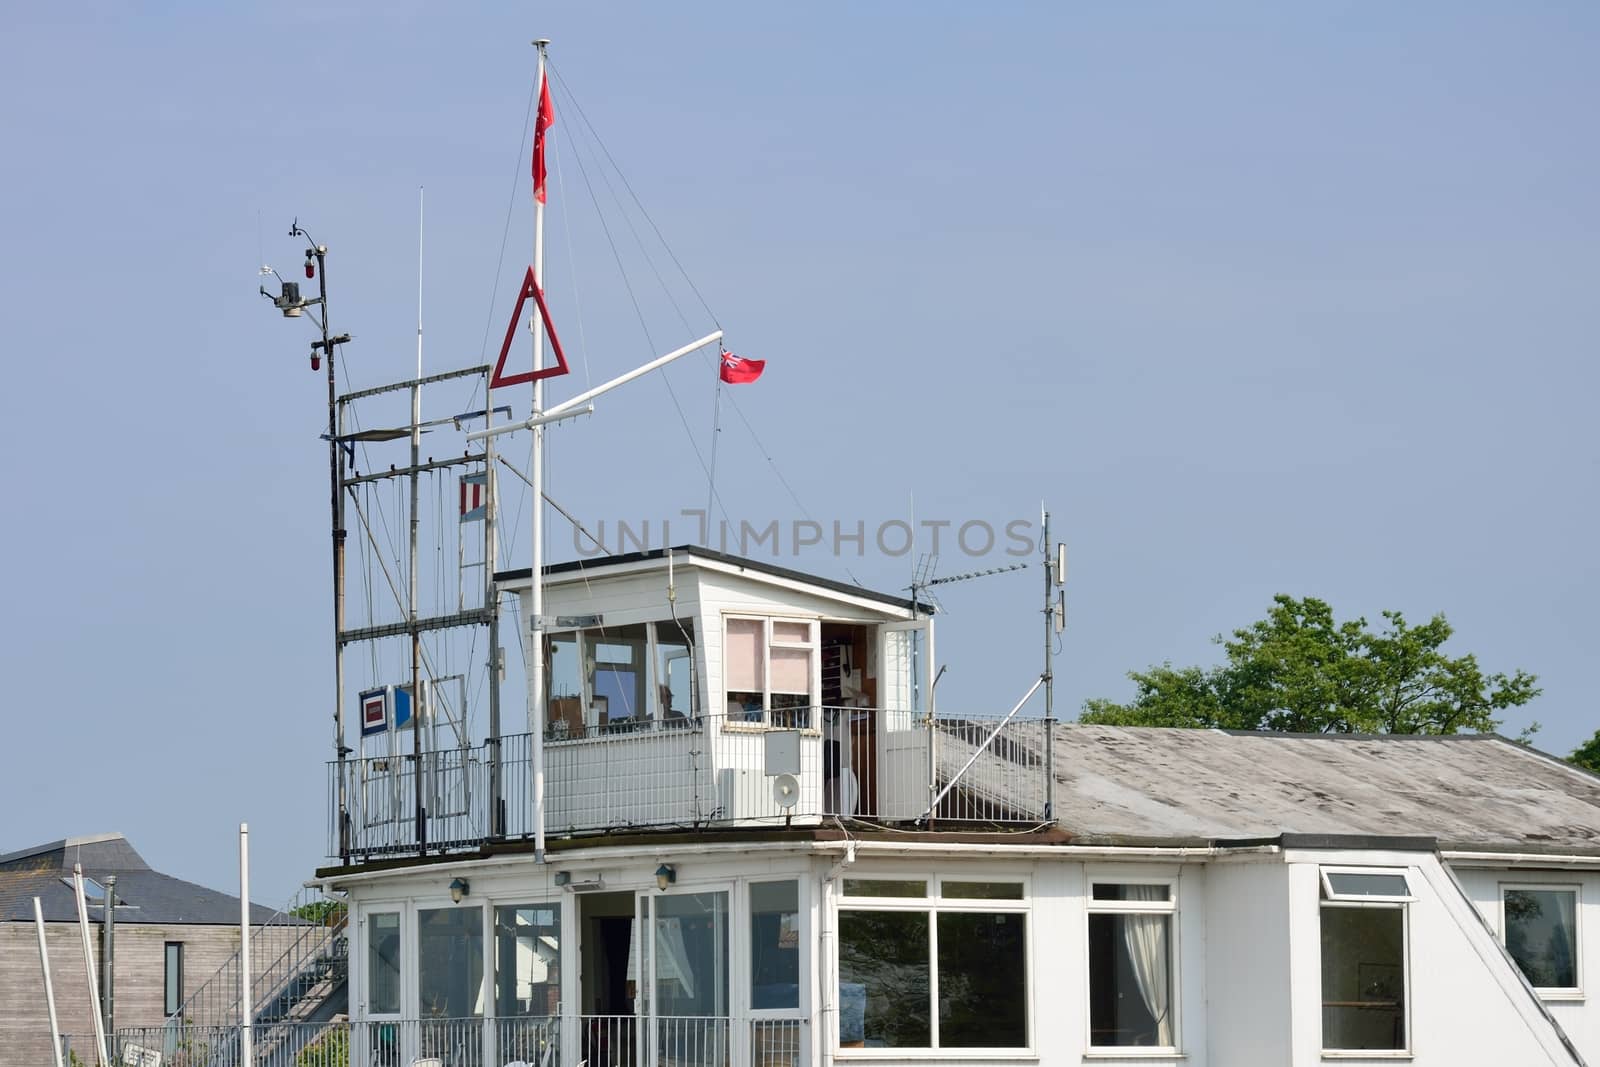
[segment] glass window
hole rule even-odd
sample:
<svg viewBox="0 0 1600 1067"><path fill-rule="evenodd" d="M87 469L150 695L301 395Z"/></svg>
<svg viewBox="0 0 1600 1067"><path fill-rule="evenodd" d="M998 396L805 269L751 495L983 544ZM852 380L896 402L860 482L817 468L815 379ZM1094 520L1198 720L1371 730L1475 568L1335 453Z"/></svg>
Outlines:
<svg viewBox="0 0 1600 1067"><path fill-rule="evenodd" d="M841 911L839 917L839 1047L928 1048L932 1043L930 1013L929 914L924 911Z"/></svg>
<svg viewBox="0 0 1600 1067"><path fill-rule="evenodd" d="M948 883L944 897L930 897L927 880L846 879L843 893L863 900L839 907L839 1040L841 1048L908 1048L1019 1049L1029 1045L1027 910L1021 902L1021 883ZM953 896L976 887L995 891L995 896ZM1019 891L1015 899L1005 895L1013 884Z"/></svg>
<svg viewBox="0 0 1600 1067"><path fill-rule="evenodd" d="M1176 1047L1173 947L1174 896L1172 883L1154 884L1095 882L1091 887L1088 921L1090 1044L1094 1047Z"/></svg>
<svg viewBox="0 0 1600 1067"><path fill-rule="evenodd" d="M693 624L685 619L681 625L669 622L656 624L656 663L655 678L659 718L668 721L686 720L694 714L693 672Z"/></svg>
<svg viewBox="0 0 1600 1067"><path fill-rule="evenodd" d="M400 916L398 912L370 913L367 919L367 966L366 981L368 1012L374 1014L398 1014L400 1010L400 981L401 949Z"/></svg>
<svg viewBox="0 0 1600 1067"><path fill-rule="evenodd" d="M1577 944L1578 891L1576 887L1529 887L1506 887L1503 894L1504 938L1506 949L1532 985L1540 989L1576 990L1579 986Z"/></svg>
<svg viewBox="0 0 1600 1067"><path fill-rule="evenodd" d="M481 907L448 907L418 910L418 983L419 1009L422 1018L445 1019L480 1017L483 1013L483 913Z"/></svg>
<svg viewBox="0 0 1600 1067"><path fill-rule="evenodd" d="M1352 906L1324 901L1321 910L1321 957L1323 1012L1323 1048L1331 1050L1404 1050L1407 1046L1405 968L1405 904Z"/></svg>
<svg viewBox="0 0 1600 1067"><path fill-rule="evenodd" d="M1324 884L1325 899L1338 900L1384 899L1391 900L1406 900L1411 897L1404 871L1366 871L1323 868L1321 874Z"/></svg>
<svg viewBox="0 0 1600 1067"><path fill-rule="evenodd" d="M946 898L1023 900L1023 887L1021 883L1011 882L943 881L941 885L941 894Z"/></svg>
<svg viewBox="0 0 1600 1067"><path fill-rule="evenodd" d="M165 942L164 951L163 1015L170 1017L175 1015L181 1010L183 1003L183 965L184 945L180 942Z"/></svg>
<svg viewBox="0 0 1600 1067"><path fill-rule="evenodd" d="M880 897L923 898L927 896L927 882L922 880L851 879L845 878L843 891L845 896L856 897Z"/></svg>
<svg viewBox="0 0 1600 1067"><path fill-rule="evenodd" d="M812 724L811 708L814 704L813 681L817 660L816 624L809 621L768 619L730 618L726 620L724 649L727 714L730 721L760 721L784 728L809 728Z"/></svg>
<svg viewBox="0 0 1600 1067"><path fill-rule="evenodd" d="M940 911L937 917L938 963L939 1047L944 1048L1023 1048L1028 1044L1026 1000L1026 916L1021 913L1003 913Z"/></svg>
<svg viewBox="0 0 1600 1067"><path fill-rule="evenodd" d="M653 947L655 974L654 1014L659 1017L726 1016L728 1009L728 901L726 892L659 895L653 899L654 917Z"/></svg>
<svg viewBox="0 0 1600 1067"><path fill-rule="evenodd" d="M580 661L578 633L573 632L553 635L547 640L547 686L548 700L547 731L552 739L580 737L585 734L585 720L583 710L583 667Z"/></svg>
<svg viewBox="0 0 1600 1067"><path fill-rule="evenodd" d="M751 1008L758 1010L793 1010L799 1008L799 936L800 926L798 881L788 881L751 884L750 889Z"/></svg>
<svg viewBox="0 0 1600 1067"><path fill-rule="evenodd" d="M610 732L629 729L649 718L649 706L646 700L646 643L645 626L641 624L598 631L586 631L584 635L591 693L591 711L588 724Z"/></svg>
<svg viewBox="0 0 1600 1067"><path fill-rule="evenodd" d="M561 971L560 906L558 902L495 907L494 942L495 1012L500 1017L540 1017L558 1015Z"/></svg>

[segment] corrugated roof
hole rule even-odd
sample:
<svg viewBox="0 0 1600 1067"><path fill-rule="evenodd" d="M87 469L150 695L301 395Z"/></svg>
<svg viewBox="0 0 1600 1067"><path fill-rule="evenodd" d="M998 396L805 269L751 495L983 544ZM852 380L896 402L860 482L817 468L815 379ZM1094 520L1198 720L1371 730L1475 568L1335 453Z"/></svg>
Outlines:
<svg viewBox="0 0 1600 1067"><path fill-rule="evenodd" d="M38 896L46 922L75 922L78 914L70 877L74 863L82 864L85 875L102 884L114 874L118 900L117 919L119 923L236 925L240 919L239 898L152 870L120 833L65 839L0 855L0 921L33 921L32 897ZM251 913L254 924L268 920L274 909L252 904ZM91 904L88 911L92 921L99 921L103 909Z"/></svg>
<svg viewBox="0 0 1600 1067"><path fill-rule="evenodd" d="M1600 779L1563 761L1495 735L1458 735L1446 737L1315 735L1073 725L1056 727L1057 822L1080 840L1151 841L1271 838L1282 834L1432 837L1445 849L1600 854Z"/></svg>

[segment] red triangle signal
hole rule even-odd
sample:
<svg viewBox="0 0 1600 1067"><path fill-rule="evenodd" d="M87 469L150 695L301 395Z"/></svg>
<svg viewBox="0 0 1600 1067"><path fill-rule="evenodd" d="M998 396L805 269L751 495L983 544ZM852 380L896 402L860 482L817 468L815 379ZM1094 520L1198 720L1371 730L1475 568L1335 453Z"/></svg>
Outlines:
<svg viewBox="0 0 1600 1067"><path fill-rule="evenodd" d="M491 379L490 387L495 389L549 378L567 374L569 369L546 306L542 291L536 283L533 268L529 267L496 364ZM506 360L513 343L524 305L530 297L535 301L556 362L555 366L509 375L504 374Z"/></svg>

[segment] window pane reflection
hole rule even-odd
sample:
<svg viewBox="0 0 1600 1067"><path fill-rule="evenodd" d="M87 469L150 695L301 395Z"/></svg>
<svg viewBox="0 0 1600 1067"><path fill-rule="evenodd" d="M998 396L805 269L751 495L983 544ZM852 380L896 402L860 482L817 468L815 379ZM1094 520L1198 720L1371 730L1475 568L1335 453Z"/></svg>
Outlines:
<svg viewBox="0 0 1600 1067"><path fill-rule="evenodd" d="M841 1047L928 1048L931 1042L929 1002L929 913L923 912L840 911L839 918L839 1041Z"/></svg>
<svg viewBox="0 0 1600 1067"><path fill-rule="evenodd" d="M494 944L495 966L495 1011L499 1017L545 1016L558 1014L560 997L560 902L546 904L501 906L495 908Z"/></svg>
<svg viewBox="0 0 1600 1067"><path fill-rule="evenodd" d="M418 910L419 1010L423 1018L453 1018L476 1017L483 1015L482 979L483 975L483 913L480 907L424 909Z"/></svg>

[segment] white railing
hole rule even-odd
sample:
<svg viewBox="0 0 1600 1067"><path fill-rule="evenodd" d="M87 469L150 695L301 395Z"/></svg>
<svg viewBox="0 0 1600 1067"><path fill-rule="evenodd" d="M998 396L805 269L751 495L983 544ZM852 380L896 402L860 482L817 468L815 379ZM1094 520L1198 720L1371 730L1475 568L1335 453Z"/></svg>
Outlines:
<svg viewBox="0 0 1600 1067"><path fill-rule="evenodd" d="M1042 720L992 717L937 717L885 708L797 708L761 717L710 715L659 721L623 721L574 737L552 730L545 741L546 830L554 835L652 828L812 824L839 818L892 823L1018 824L1041 821L1045 807L1044 727ZM531 738L524 733L468 749L330 764L329 798L335 798L341 773L346 784L349 857L469 848L495 836L517 839L533 836ZM768 756L778 743L786 747L795 789L782 791ZM498 835L491 833L491 770L498 751L503 809ZM337 812L330 812L329 856L340 856ZM424 782L422 818L417 819L415 783Z"/></svg>
<svg viewBox="0 0 1600 1067"><path fill-rule="evenodd" d="M724 1016L639 1017L610 1015L571 1015L505 1018L411 1019L258 1024L254 1029L252 1063L240 1062L239 1027L170 1024L162 1027L120 1029L114 1036L117 1062L139 1063L139 1057L159 1056L162 1067L575 1067L796 1067L807 1061L799 1019L740 1019ZM83 1058L90 1045L70 1037L67 1044Z"/></svg>

